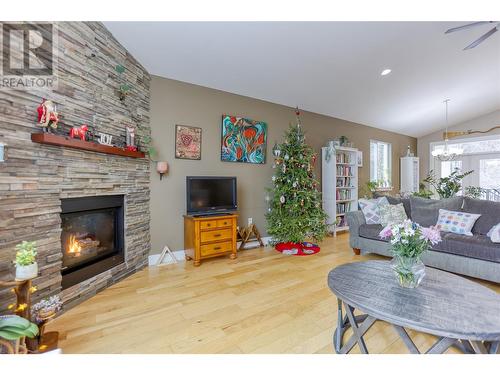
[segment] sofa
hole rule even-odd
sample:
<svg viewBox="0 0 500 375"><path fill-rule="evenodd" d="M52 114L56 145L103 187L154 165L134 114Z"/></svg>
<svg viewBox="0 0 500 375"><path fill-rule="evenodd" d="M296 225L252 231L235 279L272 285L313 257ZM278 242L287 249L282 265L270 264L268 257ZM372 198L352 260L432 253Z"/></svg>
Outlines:
<svg viewBox="0 0 500 375"><path fill-rule="evenodd" d="M447 199L435 200L413 197L403 199L387 196L389 204L396 204L403 203L406 214L411 220L426 227L436 224L440 209L480 214L472 229L473 236L460 235L448 232L441 232L442 241L425 253L422 260L426 265L451 272L494 282L500 283L500 243L493 243L486 234L492 227L500 222L500 202L496 202L474 199L466 197L456 197ZM387 240L380 239L379 234L383 227L379 224L366 224L365 217L361 211L353 211L346 214L350 232L350 245L356 254L376 253L385 256L391 257L390 246Z"/></svg>

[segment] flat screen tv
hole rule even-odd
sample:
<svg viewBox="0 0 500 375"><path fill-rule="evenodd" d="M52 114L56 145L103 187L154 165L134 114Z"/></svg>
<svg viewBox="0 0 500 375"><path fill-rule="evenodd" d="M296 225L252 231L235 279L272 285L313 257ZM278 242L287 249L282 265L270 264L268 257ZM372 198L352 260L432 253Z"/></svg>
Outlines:
<svg viewBox="0 0 500 375"><path fill-rule="evenodd" d="M237 210L237 190L236 177L230 177L186 176L187 213L193 215L203 215L218 214Z"/></svg>

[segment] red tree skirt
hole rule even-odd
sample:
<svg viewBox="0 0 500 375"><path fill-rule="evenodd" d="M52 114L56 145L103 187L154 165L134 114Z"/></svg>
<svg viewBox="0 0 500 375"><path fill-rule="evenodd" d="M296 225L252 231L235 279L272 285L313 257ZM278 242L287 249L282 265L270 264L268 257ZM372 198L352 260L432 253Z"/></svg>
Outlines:
<svg viewBox="0 0 500 375"><path fill-rule="evenodd" d="M300 243L285 242L287 243L280 243L276 244L275 249L283 254L287 255L302 256L312 255L317 253L320 251L320 247L318 245L307 242Z"/></svg>

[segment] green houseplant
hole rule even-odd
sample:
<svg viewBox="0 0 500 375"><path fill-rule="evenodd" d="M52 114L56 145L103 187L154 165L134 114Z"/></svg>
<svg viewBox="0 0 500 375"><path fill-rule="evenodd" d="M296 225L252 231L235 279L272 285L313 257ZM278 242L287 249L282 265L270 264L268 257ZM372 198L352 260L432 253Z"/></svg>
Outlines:
<svg viewBox="0 0 500 375"><path fill-rule="evenodd" d="M24 341L24 337L34 338L39 334L39 330L36 324L32 323L26 319L16 315L9 315L5 316L0 316L0 353L5 353L11 354L26 353L27 351Z"/></svg>
<svg viewBox="0 0 500 375"><path fill-rule="evenodd" d="M482 195L483 191L486 191L483 188L474 186L469 186L465 188L465 196L476 199L480 199Z"/></svg>
<svg viewBox="0 0 500 375"><path fill-rule="evenodd" d="M378 182L376 181L367 181L365 185L361 187L360 191L360 195L366 198L366 199L373 198L373 194L376 190L378 186Z"/></svg>
<svg viewBox="0 0 500 375"><path fill-rule="evenodd" d="M36 260L37 251L36 250L36 241L24 241L16 246L16 258L14 262L16 266L16 279L20 280L24 280L31 279L36 277L38 273L38 266Z"/></svg>
<svg viewBox="0 0 500 375"><path fill-rule="evenodd" d="M472 170L462 173L457 169L452 172L449 176L437 179L434 174L433 170L430 171L428 175L423 181L434 187L436 191L441 199L446 198L454 197L460 190L462 185L462 180L467 176L474 172Z"/></svg>
<svg viewBox="0 0 500 375"><path fill-rule="evenodd" d="M413 196L429 199L431 198L433 194L432 191L428 190L426 184L422 182L420 182L419 187L419 191L413 193Z"/></svg>
<svg viewBox="0 0 500 375"><path fill-rule="evenodd" d="M10 315L6 316L0 317L0 337L7 340L16 340L20 338L25 337L33 338L38 335L38 329L37 325L31 322L26 319L16 315Z"/></svg>

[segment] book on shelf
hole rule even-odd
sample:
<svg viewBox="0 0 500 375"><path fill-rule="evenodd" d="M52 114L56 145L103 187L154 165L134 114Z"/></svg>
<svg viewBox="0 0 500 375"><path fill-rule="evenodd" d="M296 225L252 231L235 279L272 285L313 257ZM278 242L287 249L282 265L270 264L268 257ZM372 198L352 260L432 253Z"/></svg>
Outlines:
<svg viewBox="0 0 500 375"><path fill-rule="evenodd" d="M342 214L350 211L351 209L351 202L339 202L341 203L336 203L336 212Z"/></svg>
<svg viewBox="0 0 500 375"><path fill-rule="evenodd" d="M336 180L336 187L354 187L352 181L351 182L352 177L337 177Z"/></svg>
<svg viewBox="0 0 500 375"><path fill-rule="evenodd" d="M336 156L336 163L346 164L350 164L353 163L352 159L352 155L348 153L337 153Z"/></svg>
<svg viewBox="0 0 500 375"><path fill-rule="evenodd" d="M353 172L353 168L352 166L342 165L337 165L337 174L338 176L347 177L352 177L354 176Z"/></svg>
<svg viewBox="0 0 500 375"><path fill-rule="evenodd" d="M350 200L352 195L351 192L351 190L337 190L336 193L336 199L339 200Z"/></svg>

